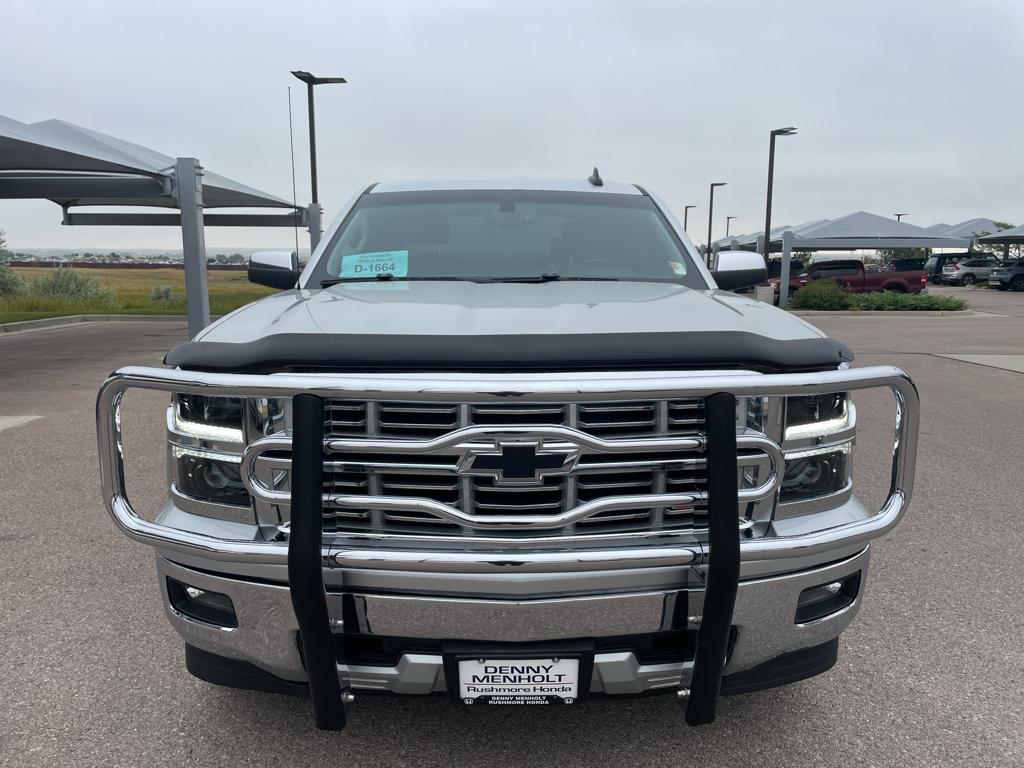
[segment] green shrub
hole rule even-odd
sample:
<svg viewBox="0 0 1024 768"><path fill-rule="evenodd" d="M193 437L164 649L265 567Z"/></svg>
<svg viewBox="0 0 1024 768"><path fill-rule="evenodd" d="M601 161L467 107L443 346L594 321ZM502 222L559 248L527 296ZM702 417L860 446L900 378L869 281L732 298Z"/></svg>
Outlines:
<svg viewBox="0 0 1024 768"><path fill-rule="evenodd" d="M162 285L155 285L150 292L150 300L155 303L168 302L173 298L170 286Z"/></svg>
<svg viewBox="0 0 1024 768"><path fill-rule="evenodd" d="M847 293L835 282L828 280L823 280L808 284L795 293L789 303L789 308L797 310L838 311L846 310L867 311L958 311L966 309L968 305L966 301L958 297L926 294L909 294L887 291L853 294Z"/></svg>
<svg viewBox="0 0 1024 768"><path fill-rule="evenodd" d="M966 309L968 305L965 300L957 297L925 294L908 294L888 292L875 292L855 295L851 296L853 309L867 311L957 311Z"/></svg>
<svg viewBox="0 0 1024 768"><path fill-rule="evenodd" d="M0 297L8 297L23 294L26 290L26 285L24 280L17 274L4 262L0 260Z"/></svg>
<svg viewBox="0 0 1024 768"><path fill-rule="evenodd" d="M847 293L835 282L828 280L822 280L809 283L798 290L789 301L789 308L800 310L819 310L836 311L851 309L851 296Z"/></svg>
<svg viewBox="0 0 1024 768"><path fill-rule="evenodd" d="M48 275L36 278L32 281L31 288L32 294L39 297L58 298L102 303L112 301L114 297L113 292L103 287L100 282L69 267L57 267Z"/></svg>

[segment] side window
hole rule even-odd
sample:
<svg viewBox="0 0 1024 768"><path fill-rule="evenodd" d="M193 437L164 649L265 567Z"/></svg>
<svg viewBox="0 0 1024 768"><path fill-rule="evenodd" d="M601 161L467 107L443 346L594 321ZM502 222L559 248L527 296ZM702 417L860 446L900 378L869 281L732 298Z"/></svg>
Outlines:
<svg viewBox="0 0 1024 768"><path fill-rule="evenodd" d="M824 279L848 276L856 275L858 271L854 268L848 267L822 267L811 273L813 279Z"/></svg>

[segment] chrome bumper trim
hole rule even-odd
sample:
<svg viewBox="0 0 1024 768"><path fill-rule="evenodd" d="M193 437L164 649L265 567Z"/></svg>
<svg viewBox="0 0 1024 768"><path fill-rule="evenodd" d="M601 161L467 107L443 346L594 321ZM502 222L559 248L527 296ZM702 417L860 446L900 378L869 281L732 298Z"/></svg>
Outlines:
<svg viewBox="0 0 1024 768"><path fill-rule="evenodd" d="M358 626L350 629L361 633L387 636L470 641L483 638L495 642L530 642L562 637L612 636L654 633L672 628L677 590L553 599L511 600L489 600L422 596L418 597L386 595L353 595ZM330 615L341 616L343 595L327 594Z"/></svg>
<svg viewBox="0 0 1024 768"><path fill-rule="evenodd" d="M443 693L447 690L442 656L428 654L404 654L395 667L348 665L338 665L339 678L347 680L351 688L358 690L371 690L398 694L419 695ZM650 665L642 665L631 651L595 654L590 693L617 695L639 694L646 691L676 687L688 681L693 667L692 661Z"/></svg>
<svg viewBox="0 0 1024 768"><path fill-rule="evenodd" d="M527 642L654 633L675 626L695 625L692 617L700 616L704 595L702 587L546 599L497 601L438 596L401 596L356 593L355 625L347 631L390 637L477 640L483 642ZM298 628L287 587L212 575L156 557L166 613L185 642L212 653L249 662L286 680L304 681L306 676L296 641ZM854 619L860 607L870 559L868 548L841 561L784 575L740 581L733 620L738 635L726 667L726 674L742 672L785 653L822 644L838 636ZM395 666L338 665L342 683L352 687L406 693L426 693L445 690L439 654L404 654ZM687 683L690 664L641 665L632 652L597 653L592 691L610 693L632 693ZM233 601L240 625L234 629L218 628L186 617L171 608L164 584L167 575L191 586L227 594ZM862 592L851 606L821 620L802 625L794 623L799 594L805 589L839 579L862 570ZM340 593L328 593L328 609L332 620L342 619ZM676 595L685 591L688 617L676 616ZM512 579L511 574L493 579Z"/></svg>

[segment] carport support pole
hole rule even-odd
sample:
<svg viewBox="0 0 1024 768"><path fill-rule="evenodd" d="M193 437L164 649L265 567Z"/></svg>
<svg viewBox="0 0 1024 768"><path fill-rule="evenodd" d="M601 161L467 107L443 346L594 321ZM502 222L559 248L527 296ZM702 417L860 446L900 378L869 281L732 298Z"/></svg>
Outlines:
<svg viewBox="0 0 1024 768"><path fill-rule="evenodd" d="M322 209L319 203L311 203L307 208L307 214L308 228L310 239L310 246L311 254L317 247L322 237Z"/></svg>
<svg viewBox="0 0 1024 768"><path fill-rule="evenodd" d="M189 339L193 338L210 323L207 275L207 262L204 233L201 168L196 158L177 158L175 171L177 202L180 209Z"/></svg>
<svg viewBox="0 0 1024 768"><path fill-rule="evenodd" d="M779 287L779 306L784 307L788 304L789 294L789 286L791 267L791 257L793 238L793 234L791 230L787 230L782 233L782 257Z"/></svg>

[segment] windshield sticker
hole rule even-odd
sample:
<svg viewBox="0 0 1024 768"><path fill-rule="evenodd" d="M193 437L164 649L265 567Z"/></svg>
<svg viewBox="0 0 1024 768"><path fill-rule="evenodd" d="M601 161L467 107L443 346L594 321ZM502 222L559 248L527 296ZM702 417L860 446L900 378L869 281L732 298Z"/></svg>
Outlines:
<svg viewBox="0 0 1024 768"><path fill-rule="evenodd" d="M389 274L395 277L406 277L408 272L408 250L373 252L347 255L342 257L340 277L372 277L383 274Z"/></svg>
<svg viewBox="0 0 1024 768"><path fill-rule="evenodd" d="M680 262L676 261L669 261L669 264L674 274L679 275L686 275L686 268L684 264Z"/></svg>

